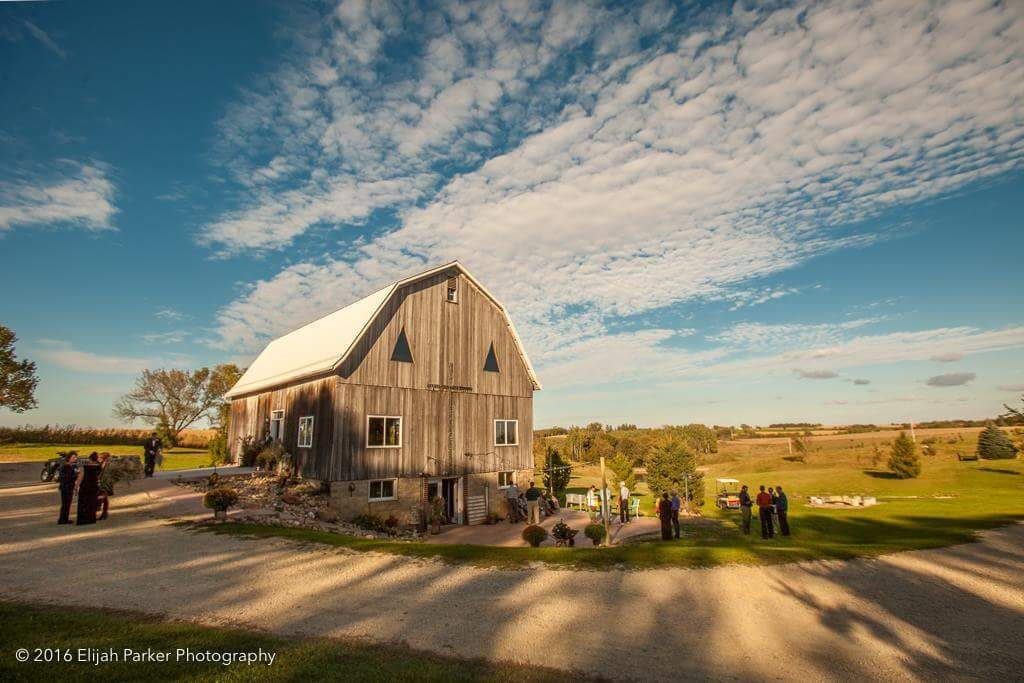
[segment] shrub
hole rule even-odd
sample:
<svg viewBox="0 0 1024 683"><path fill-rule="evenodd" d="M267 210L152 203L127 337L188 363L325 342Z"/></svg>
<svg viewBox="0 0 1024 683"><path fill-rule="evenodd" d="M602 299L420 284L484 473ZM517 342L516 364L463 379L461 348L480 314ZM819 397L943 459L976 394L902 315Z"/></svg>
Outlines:
<svg viewBox="0 0 1024 683"><path fill-rule="evenodd" d="M889 461L889 468L899 479L913 478L918 476L921 471L921 462L916 446L902 431L893 443Z"/></svg>
<svg viewBox="0 0 1024 683"><path fill-rule="evenodd" d="M399 525L399 520L395 515L391 514L385 519L384 524L387 529L390 533L394 533L397 529Z"/></svg>
<svg viewBox="0 0 1024 683"><path fill-rule="evenodd" d="M362 514L352 518L352 524L365 530L379 532L385 532L387 529L385 522L379 515L369 514Z"/></svg>
<svg viewBox="0 0 1024 683"><path fill-rule="evenodd" d="M237 504L239 498L238 494L235 490L228 487L219 487L206 493L204 497L204 506L215 511L225 511Z"/></svg>
<svg viewBox="0 0 1024 683"><path fill-rule="evenodd" d="M595 546L599 545L606 537L606 531L603 524L594 523L587 525L584 529L585 536L591 540Z"/></svg>
<svg viewBox="0 0 1024 683"><path fill-rule="evenodd" d="M240 465L244 467L254 467L256 464L256 460L263 446L257 442L253 436L249 435L243 438L240 442Z"/></svg>
<svg viewBox="0 0 1024 683"><path fill-rule="evenodd" d="M1013 459L1017 457L1018 450L1002 430L994 426L989 426L984 429L979 436L977 448L977 456L983 459Z"/></svg>
<svg viewBox="0 0 1024 683"><path fill-rule="evenodd" d="M538 525L530 525L525 527L522 533L523 540L533 547L539 547L542 542L548 537L548 532L542 527Z"/></svg>
<svg viewBox="0 0 1024 683"><path fill-rule="evenodd" d="M256 458L256 464L260 467L264 469L270 470L287 461L287 454L280 442L274 441L260 449Z"/></svg>

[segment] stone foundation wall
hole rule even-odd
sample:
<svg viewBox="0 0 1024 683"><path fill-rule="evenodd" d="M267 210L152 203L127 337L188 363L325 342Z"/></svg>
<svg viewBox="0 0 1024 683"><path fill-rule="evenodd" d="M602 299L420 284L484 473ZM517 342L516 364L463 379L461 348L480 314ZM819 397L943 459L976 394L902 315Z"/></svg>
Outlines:
<svg viewBox="0 0 1024 683"><path fill-rule="evenodd" d="M371 514L386 518L393 514L402 525L415 524L423 493L423 478L419 477L397 478L396 500L369 502L369 480L331 482L330 503L344 521L349 521L357 515ZM503 517L508 515L506 491L498 488L498 472L465 475L463 483L463 496L484 496L487 489L489 498L489 511ZM522 470L516 472L516 481L521 491L526 489L533 474L532 470Z"/></svg>

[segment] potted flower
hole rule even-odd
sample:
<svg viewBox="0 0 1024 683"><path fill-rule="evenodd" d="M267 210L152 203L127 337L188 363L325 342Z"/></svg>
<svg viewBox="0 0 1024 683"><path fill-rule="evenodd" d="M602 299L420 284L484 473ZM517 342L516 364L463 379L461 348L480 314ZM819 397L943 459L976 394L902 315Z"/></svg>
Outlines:
<svg viewBox="0 0 1024 683"><path fill-rule="evenodd" d="M445 507L445 500L440 496L436 496L431 502L430 514L431 534L439 534L441 524L446 520Z"/></svg>
<svg viewBox="0 0 1024 683"><path fill-rule="evenodd" d="M237 504L239 496L235 490L228 487L218 487L206 493L204 497L204 506L213 510L215 519L224 520L227 518L227 510L231 507Z"/></svg>
<svg viewBox="0 0 1024 683"><path fill-rule="evenodd" d="M552 527L551 535L555 540L557 546L568 546L572 547L575 543L574 538L577 534L578 530L572 528L561 520Z"/></svg>
<svg viewBox="0 0 1024 683"><path fill-rule="evenodd" d="M547 530L538 525L530 525L525 527L522 533L522 537L530 546L535 548L540 546L540 545L548 536Z"/></svg>
<svg viewBox="0 0 1024 683"><path fill-rule="evenodd" d="M605 527L601 524L594 523L586 526L583 533L593 542L594 546L598 546L601 542L605 540L606 534Z"/></svg>

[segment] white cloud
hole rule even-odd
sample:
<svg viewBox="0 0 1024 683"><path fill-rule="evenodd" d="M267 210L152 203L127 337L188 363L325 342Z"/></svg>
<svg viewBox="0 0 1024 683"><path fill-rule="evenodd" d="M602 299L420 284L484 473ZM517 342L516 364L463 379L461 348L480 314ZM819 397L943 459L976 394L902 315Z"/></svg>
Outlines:
<svg viewBox="0 0 1024 683"><path fill-rule="evenodd" d="M966 328L848 337L863 322L788 330L750 323L715 338L727 351L689 353L672 346L673 332L661 329L610 335L607 321L693 300L716 299L752 305L790 294L790 288L751 288L748 283L828 252L885 239L886 233L855 235L842 227L898 205L938 196L1020 167L1024 144L1022 128L1024 21L1020 4L815 3L802 7L694 16L666 25L671 6L638 4L619 10L576 3L448 6L443 10L403 13L393 5L348 2L302 37L297 55L236 105L223 121L220 154L238 193L239 206L205 228L199 241L227 252L283 248L312 230L362 223L378 208L397 211L398 227L335 257L297 264L253 285L220 312L214 343L237 352L256 352L263 342L411 271L459 257L508 305L531 351L554 377L573 378L561 368L598 368L614 351L644 354L650 375L664 368L673 377L714 362L740 372L739 361L726 360L735 346L776 354L787 372L825 361L835 368L890 359L947 353L937 339L974 343L992 333ZM412 53L389 53L390 39L400 33L421 43ZM583 356L557 360L577 343ZM796 339L814 352L788 351Z"/></svg>
<svg viewBox="0 0 1024 683"><path fill-rule="evenodd" d="M62 340L40 339L34 352L34 356L63 368L77 372L101 374L137 374L146 369L171 366L180 367L188 364L189 358L179 355L168 358L146 358L99 354L75 349L70 342Z"/></svg>
<svg viewBox="0 0 1024 683"><path fill-rule="evenodd" d="M1024 391L1024 382L1019 384L1002 384L997 387L1000 391L1015 392L1020 392Z"/></svg>
<svg viewBox="0 0 1024 683"><path fill-rule="evenodd" d="M182 319L185 317L183 313L171 307L165 307L157 310L154 314L154 316L160 319L171 321L177 321Z"/></svg>
<svg viewBox="0 0 1024 683"><path fill-rule="evenodd" d="M116 188L108 176L110 167L99 162L80 163L62 159L57 174L46 177L27 175L14 182L0 182L0 234L17 226L81 227L91 231L113 229L112 219L118 210L114 203Z"/></svg>
<svg viewBox="0 0 1024 683"><path fill-rule="evenodd" d="M833 379L839 377L839 375L836 371L822 369L814 370L805 370L797 368L793 371L800 379Z"/></svg>
<svg viewBox="0 0 1024 683"><path fill-rule="evenodd" d="M140 339L147 344L174 344L183 342L187 338L188 334L185 330L172 330L165 332L158 332L148 333L140 335Z"/></svg>
<svg viewBox="0 0 1024 683"><path fill-rule="evenodd" d="M964 354L957 352L946 352L944 353L936 354L929 359L933 361L945 363L958 361L964 359Z"/></svg>

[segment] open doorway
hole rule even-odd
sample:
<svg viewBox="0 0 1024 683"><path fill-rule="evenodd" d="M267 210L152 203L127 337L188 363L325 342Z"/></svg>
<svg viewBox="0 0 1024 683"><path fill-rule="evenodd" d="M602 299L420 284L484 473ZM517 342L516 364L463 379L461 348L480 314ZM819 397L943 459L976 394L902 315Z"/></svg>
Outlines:
<svg viewBox="0 0 1024 683"><path fill-rule="evenodd" d="M427 495L428 501L432 501L439 494L444 500L444 509L447 524L462 524L462 503L461 478L454 477L450 478L430 479L427 484Z"/></svg>

